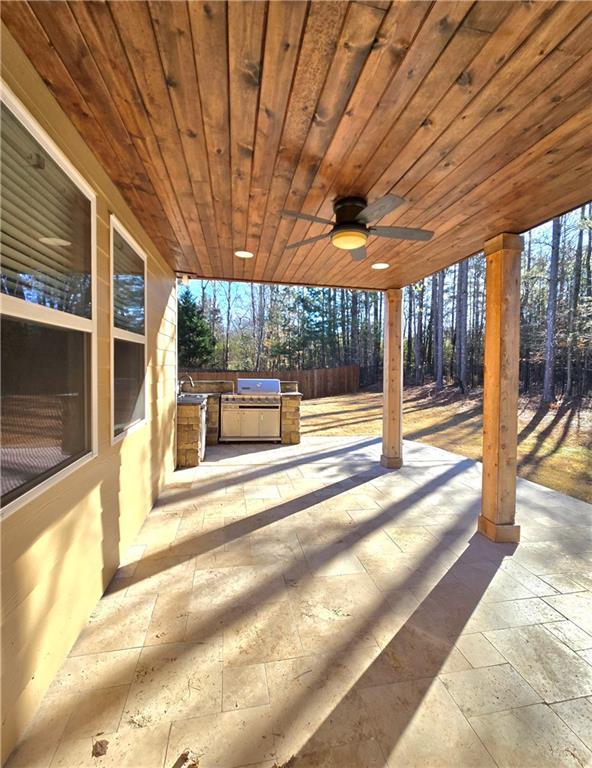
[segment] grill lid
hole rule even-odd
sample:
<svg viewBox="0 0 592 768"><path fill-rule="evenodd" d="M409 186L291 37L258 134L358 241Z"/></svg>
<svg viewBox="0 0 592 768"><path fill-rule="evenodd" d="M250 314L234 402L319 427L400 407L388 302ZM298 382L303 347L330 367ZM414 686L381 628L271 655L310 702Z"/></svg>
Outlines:
<svg viewBox="0 0 592 768"><path fill-rule="evenodd" d="M250 394L269 393L280 394L281 390L280 381L279 379L245 378L237 378L237 394Z"/></svg>

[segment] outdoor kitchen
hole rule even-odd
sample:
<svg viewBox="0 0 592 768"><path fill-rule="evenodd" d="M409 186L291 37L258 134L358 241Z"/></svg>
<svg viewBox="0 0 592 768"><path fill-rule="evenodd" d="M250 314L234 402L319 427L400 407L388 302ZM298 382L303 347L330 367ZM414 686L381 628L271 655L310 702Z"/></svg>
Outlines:
<svg viewBox="0 0 592 768"><path fill-rule="evenodd" d="M300 440L300 402L302 397L297 382L258 378L238 378L236 382L223 380L193 380L189 374L182 374L179 379L177 403L177 467L184 468L198 466L205 458L207 446L222 443L232 443L271 442L285 444L298 444Z"/></svg>

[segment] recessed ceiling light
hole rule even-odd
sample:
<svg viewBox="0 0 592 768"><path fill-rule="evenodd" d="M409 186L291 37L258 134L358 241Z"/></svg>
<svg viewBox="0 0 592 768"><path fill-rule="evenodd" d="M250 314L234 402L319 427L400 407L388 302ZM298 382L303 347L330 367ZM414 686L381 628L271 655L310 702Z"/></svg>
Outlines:
<svg viewBox="0 0 592 768"><path fill-rule="evenodd" d="M386 269L390 267L391 266L387 263L377 262L379 263L376 263L372 264L371 268L377 270L382 270Z"/></svg>
<svg viewBox="0 0 592 768"><path fill-rule="evenodd" d="M233 253L236 257L244 259L248 259L253 258L254 254L251 252L243 250L238 250Z"/></svg>
<svg viewBox="0 0 592 768"><path fill-rule="evenodd" d="M58 246L62 247L71 246L71 242L60 238L54 237L41 237L37 240L43 244L56 247Z"/></svg>

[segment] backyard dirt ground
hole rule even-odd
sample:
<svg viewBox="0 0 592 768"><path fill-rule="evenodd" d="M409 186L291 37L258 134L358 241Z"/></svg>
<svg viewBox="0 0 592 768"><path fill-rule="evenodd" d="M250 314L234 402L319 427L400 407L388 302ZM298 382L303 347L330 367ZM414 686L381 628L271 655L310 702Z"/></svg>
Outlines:
<svg viewBox="0 0 592 768"><path fill-rule="evenodd" d="M521 397L519 405L519 421L518 474L522 477L592 503L592 410L589 403L578 405L572 402L554 405L548 409L539 409L536 402ZM437 394L432 386L406 387L404 394L404 438L411 440L418 440L478 460L482 458L482 392L477 390L466 398L450 387ZM374 391L363 391L359 393L302 401L302 433L313 435L365 435L380 436L382 428L382 393Z"/></svg>

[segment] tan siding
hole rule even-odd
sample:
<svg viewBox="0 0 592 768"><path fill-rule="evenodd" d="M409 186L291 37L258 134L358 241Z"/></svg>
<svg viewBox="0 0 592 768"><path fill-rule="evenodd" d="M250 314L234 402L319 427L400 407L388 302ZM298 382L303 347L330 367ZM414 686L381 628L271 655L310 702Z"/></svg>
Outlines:
<svg viewBox="0 0 592 768"><path fill-rule="evenodd" d="M174 276L126 205L121 196L5 28L2 32L2 65L4 80L97 193L98 392L99 456L2 520L2 673L2 762L18 740L60 665L113 574L122 555L137 532L167 474L173 470L175 434L175 335L176 309ZM113 212L148 254L147 323L148 397L147 423L111 446L110 293L109 215Z"/></svg>

